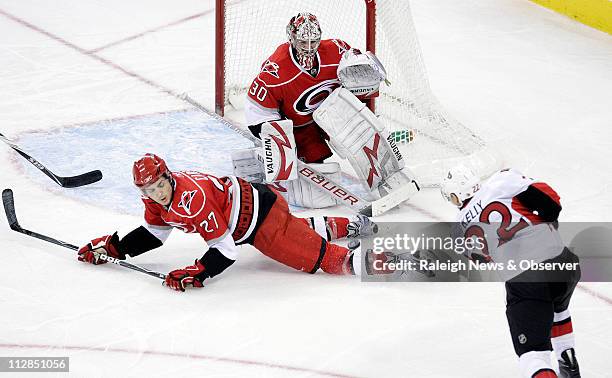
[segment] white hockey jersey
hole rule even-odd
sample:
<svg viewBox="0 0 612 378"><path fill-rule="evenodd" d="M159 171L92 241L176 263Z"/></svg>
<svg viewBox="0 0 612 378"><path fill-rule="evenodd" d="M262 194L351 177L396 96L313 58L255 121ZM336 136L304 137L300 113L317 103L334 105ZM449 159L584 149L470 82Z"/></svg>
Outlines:
<svg viewBox="0 0 612 378"><path fill-rule="evenodd" d="M564 250L564 245L555 225L544 222L536 211L528 209L516 196L533 186L559 204L559 195L546 184L535 181L512 169L506 169L496 173L481 185L481 189L477 192L465 207L460 210L454 230L455 237L463 236L467 238L479 238L483 248L472 252L482 255L485 261L502 264L503 269L498 270L502 279L507 280L521 273L529 267L529 261L538 263L559 255Z"/></svg>

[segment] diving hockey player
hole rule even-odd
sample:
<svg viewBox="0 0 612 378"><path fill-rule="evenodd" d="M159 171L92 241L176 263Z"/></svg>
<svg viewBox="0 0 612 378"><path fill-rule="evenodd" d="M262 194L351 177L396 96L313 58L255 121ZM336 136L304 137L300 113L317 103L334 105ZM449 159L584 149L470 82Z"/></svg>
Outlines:
<svg viewBox="0 0 612 378"><path fill-rule="evenodd" d="M522 376L532 378L542 378L557 377L551 362L551 352L554 348L559 364L561 377L581 377L574 349L574 338L569 308L570 299L580 276L578 257L565 247L558 232L558 217L561 210L560 197L549 185L524 176L516 170L506 169L497 172L482 184L474 172L466 167L460 166L450 170L441 183L441 194L450 202L459 208L456 227L465 238L477 237L484 242L484 248L469 256L484 262L516 261L553 262L576 268L558 271L536 271L529 268L513 272L506 277L506 314L515 351L519 358L519 365Z"/></svg>
<svg viewBox="0 0 612 378"><path fill-rule="evenodd" d="M349 249L327 242L331 239L372 234L376 231L376 225L363 215L352 221L346 218L331 218L321 217L305 219L295 217L289 213L287 202L266 184L252 184L235 176L219 177L199 172L171 172L163 159L153 154L147 154L133 164L133 183L141 190L145 207L145 223L120 239L117 233L96 238L79 250L78 260L95 264L106 263L99 256L105 254L123 261L127 256L134 257L161 246L165 242L173 228L178 228L187 233L198 233L210 247L205 254L192 265L171 271L165 281L168 287L182 291L187 287L202 287L205 279L218 275L234 263L239 254L238 244L251 244L265 255L283 264L302 271L314 273L319 269L331 274L361 274L361 254L360 247ZM369 259L385 259L384 255L372 255Z"/></svg>
<svg viewBox="0 0 612 378"><path fill-rule="evenodd" d="M370 52L362 53L338 38L321 40L321 27L315 15L304 12L291 18L286 29L289 41L277 47L276 51L262 64L261 70L249 88L245 108L246 123L253 134L263 141L262 148L239 151L233 154L235 174L250 181L276 183L276 187L287 199L290 204L310 208L321 208L336 205L336 200L295 173L296 164L290 164L298 159L310 164L335 181L340 177L340 165L334 161L325 164L324 160L332 156L331 146L338 155L351 163L365 189L376 199L387 195L391 192L405 200L419 189L411 174L404 167L404 160L390 133L362 101L377 96L380 83L386 79L386 72L380 61ZM275 170L267 168L274 158L281 169ZM264 161L265 170L258 161ZM278 171L280 175L271 174Z"/></svg>

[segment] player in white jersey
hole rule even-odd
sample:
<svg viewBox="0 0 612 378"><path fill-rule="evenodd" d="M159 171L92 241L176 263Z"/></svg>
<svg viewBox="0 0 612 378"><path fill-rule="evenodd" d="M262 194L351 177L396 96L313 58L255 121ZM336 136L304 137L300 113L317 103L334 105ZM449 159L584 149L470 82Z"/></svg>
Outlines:
<svg viewBox="0 0 612 378"><path fill-rule="evenodd" d="M459 208L455 231L468 238L475 237L482 241L483 248L470 254L470 258L492 263L531 260L535 263L558 263L565 269L537 271L523 265L516 272L506 271L505 276L507 297L506 313L515 350L519 358L519 364L522 376L542 378L558 377L552 366L550 353L554 348L559 364L561 377L580 377L579 369L574 350L574 339L571 320L568 308L571 296L580 277L578 258L563 244L558 231L558 218L561 208L559 195L547 184L533 180L512 169L501 170L482 183L471 169L460 166L450 170L442 181L441 192L445 198Z"/></svg>

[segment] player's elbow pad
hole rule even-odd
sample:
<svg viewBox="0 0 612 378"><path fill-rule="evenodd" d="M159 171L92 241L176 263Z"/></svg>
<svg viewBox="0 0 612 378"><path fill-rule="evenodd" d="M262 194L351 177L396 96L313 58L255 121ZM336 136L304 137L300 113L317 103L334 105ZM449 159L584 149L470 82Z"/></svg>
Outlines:
<svg viewBox="0 0 612 378"><path fill-rule="evenodd" d="M216 248L210 248L199 261L204 265L205 269L205 275L208 277L213 277L221 273L235 262L235 260L229 259L224 255Z"/></svg>
<svg viewBox="0 0 612 378"><path fill-rule="evenodd" d="M533 185L530 185L525 191L517 195L516 198L527 208L532 211L537 211L539 217L546 222L553 222L557 221L562 207L559 203L548 194L540 190Z"/></svg>
<svg viewBox="0 0 612 378"><path fill-rule="evenodd" d="M134 257L163 245L162 241L152 234L144 227L140 226L129 233L119 241L119 250L132 257Z"/></svg>

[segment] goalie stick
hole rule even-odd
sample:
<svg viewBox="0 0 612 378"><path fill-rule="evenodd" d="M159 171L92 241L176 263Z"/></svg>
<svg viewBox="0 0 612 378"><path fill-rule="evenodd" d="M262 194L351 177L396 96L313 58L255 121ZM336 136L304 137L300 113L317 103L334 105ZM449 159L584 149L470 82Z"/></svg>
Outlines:
<svg viewBox="0 0 612 378"><path fill-rule="evenodd" d="M364 199L354 193L344 186L330 179L308 164L298 160L298 174L304 177L313 185L322 189L332 197L340 201L341 204L348 207L357 212L369 217L379 215L392 208L387 201L379 200L371 202ZM230 122L230 121L207 109L184 93L179 97L209 116L251 141L257 146L261 146L261 141L253 135Z"/></svg>
<svg viewBox="0 0 612 378"><path fill-rule="evenodd" d="M38 161L25 152L18 146L7 139L4 135L0 133L0 139L10 146L14 150L41 171L61 186L67 188L71 188L78 187L94 183L102 179L102 174L100 170L91 171L80 175L63 177L57 175L50 171Z"/></svg>
<svg viewBox="0 0 612 378"><path fill-rule="evenodd" d="M4 189L2 193L2 200L9 225L11 229L17 232L58 245L71 250L78 251L79 247L45 235L22 228L17 219L15 210L13 193L11 189ZM166 275L158 272L152 271L106 255L102 254L99 256L102 260L122 266L160 279L165 280Z"/></svg>

